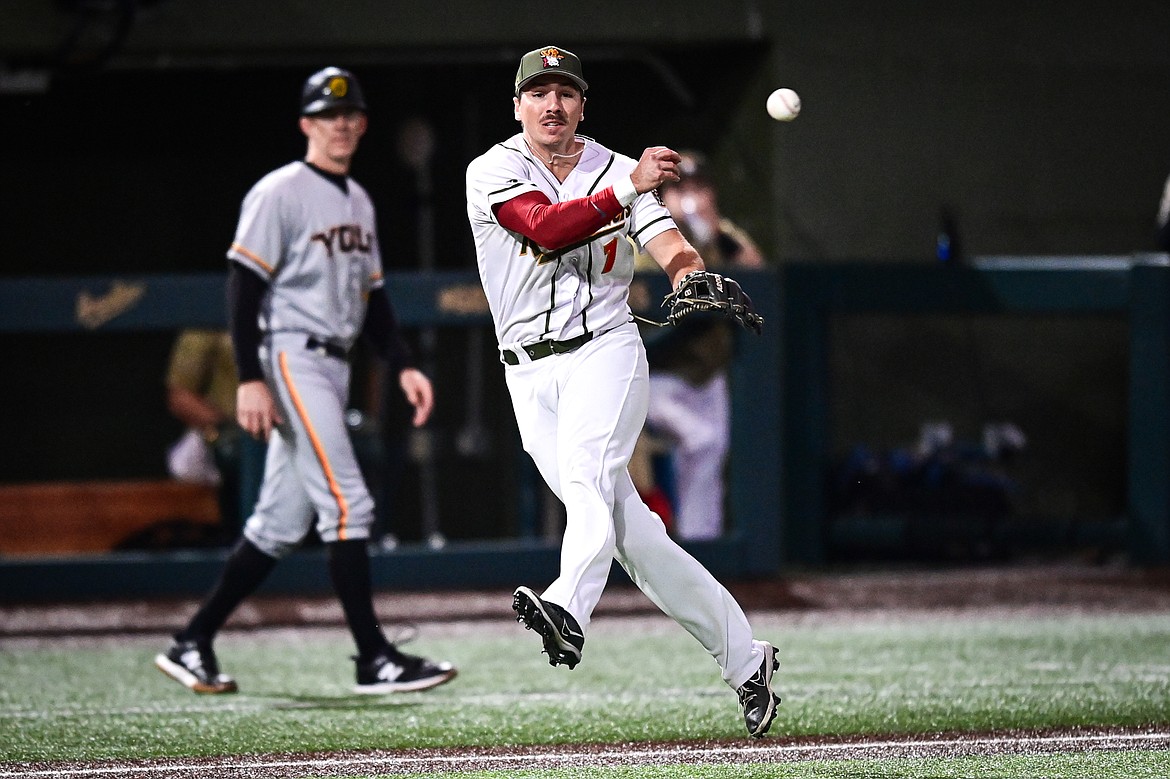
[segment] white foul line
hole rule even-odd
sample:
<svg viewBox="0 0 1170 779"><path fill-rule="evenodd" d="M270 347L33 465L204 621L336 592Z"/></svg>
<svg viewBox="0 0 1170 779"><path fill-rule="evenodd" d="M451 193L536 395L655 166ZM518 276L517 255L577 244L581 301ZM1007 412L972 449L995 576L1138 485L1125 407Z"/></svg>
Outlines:
<svg viewBox="0 0 1170 779"><path fill-rule="evenodd" d="M671 757L801 755L891 749L957 747L966 749L1005 746L1074 746L1087 743L1117 745L1134 742L1161 742L1170 748L1170 732L1106 734L1100 734L974 738L968 739L918 739L810 744L785 744L742 746L684 747L587 752L514 752L506 754L452 754L412 755L404 754L324 759L287 760L247 760L219 763L180 763L160 761L158 765L67 768L12 772L0 770L0 777L79 777L134 774L147 776L180 772L243 771L284 768L316 769L343 766L404 766L430 764L499 764L521 760L526 763L604 765L611 761L629 765L631 760L659 760Z"/></svg>

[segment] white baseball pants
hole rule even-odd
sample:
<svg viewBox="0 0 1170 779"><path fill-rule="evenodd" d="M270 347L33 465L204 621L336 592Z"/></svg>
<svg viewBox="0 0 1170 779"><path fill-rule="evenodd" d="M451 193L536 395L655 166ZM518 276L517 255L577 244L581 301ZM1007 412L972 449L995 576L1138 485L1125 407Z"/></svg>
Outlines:
<svg viewBox="0 0 1170 779"><path fill-rule="evenodd" d="M566 506L566 527L561 547L560 575L541 596L569 611L585 632L608 579L612 559L617 559L633 581L662 611L675 620L696 638L718 663L725 681L737 689L760 667L763 656L754 643L748 619L728 591L697 561L670 538L661 519L640 500L626 468L647 414L648 370L644 346L635 324L629 323L592 340L573 351L504 368L523 444L549 486Z"/></svg>

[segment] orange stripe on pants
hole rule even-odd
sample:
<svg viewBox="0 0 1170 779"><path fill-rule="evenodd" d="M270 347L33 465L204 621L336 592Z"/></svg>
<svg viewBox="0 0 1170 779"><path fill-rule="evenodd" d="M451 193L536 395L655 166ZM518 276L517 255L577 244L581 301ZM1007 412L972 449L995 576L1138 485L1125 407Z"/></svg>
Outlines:
<svg viewBox="0 0 1170 779"><path fill-rule="evenodd" d="M305 427L314 451L321 466L331 493L337 502L339 511L338 524L338 540L347 541L348 505L336 481L325 451L317 435L288 369L286 352L281 352L279 358L281 372L297 414Z"/></svg>

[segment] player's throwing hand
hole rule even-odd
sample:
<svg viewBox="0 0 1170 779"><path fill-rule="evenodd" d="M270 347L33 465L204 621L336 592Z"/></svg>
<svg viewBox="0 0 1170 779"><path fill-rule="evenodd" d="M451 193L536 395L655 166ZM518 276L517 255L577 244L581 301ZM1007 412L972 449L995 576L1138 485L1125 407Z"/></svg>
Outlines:
<svg viewBox="0 0 1170 779"><path fill-rule="evenodd" d="M629 175L637 192L642 193L650 191L656 188L666 181L680 181L678 166L682 156L670 148L660 146L648 148L643 152L634 170Z"/></svg>

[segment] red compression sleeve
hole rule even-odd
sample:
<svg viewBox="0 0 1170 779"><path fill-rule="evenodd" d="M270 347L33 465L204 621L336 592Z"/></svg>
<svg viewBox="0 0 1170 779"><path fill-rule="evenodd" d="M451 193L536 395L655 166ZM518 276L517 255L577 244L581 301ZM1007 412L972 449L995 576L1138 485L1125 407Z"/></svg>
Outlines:
<svg viewBox="0 0 1170 779"><path fill-rule="evenodd" d="M495 207L496 218L503 227L526 236L545 249L558 249L587 237L621 213L622 207L610 186L590 196L553 204L544 193L537 191L524 193Z"/></svg>

